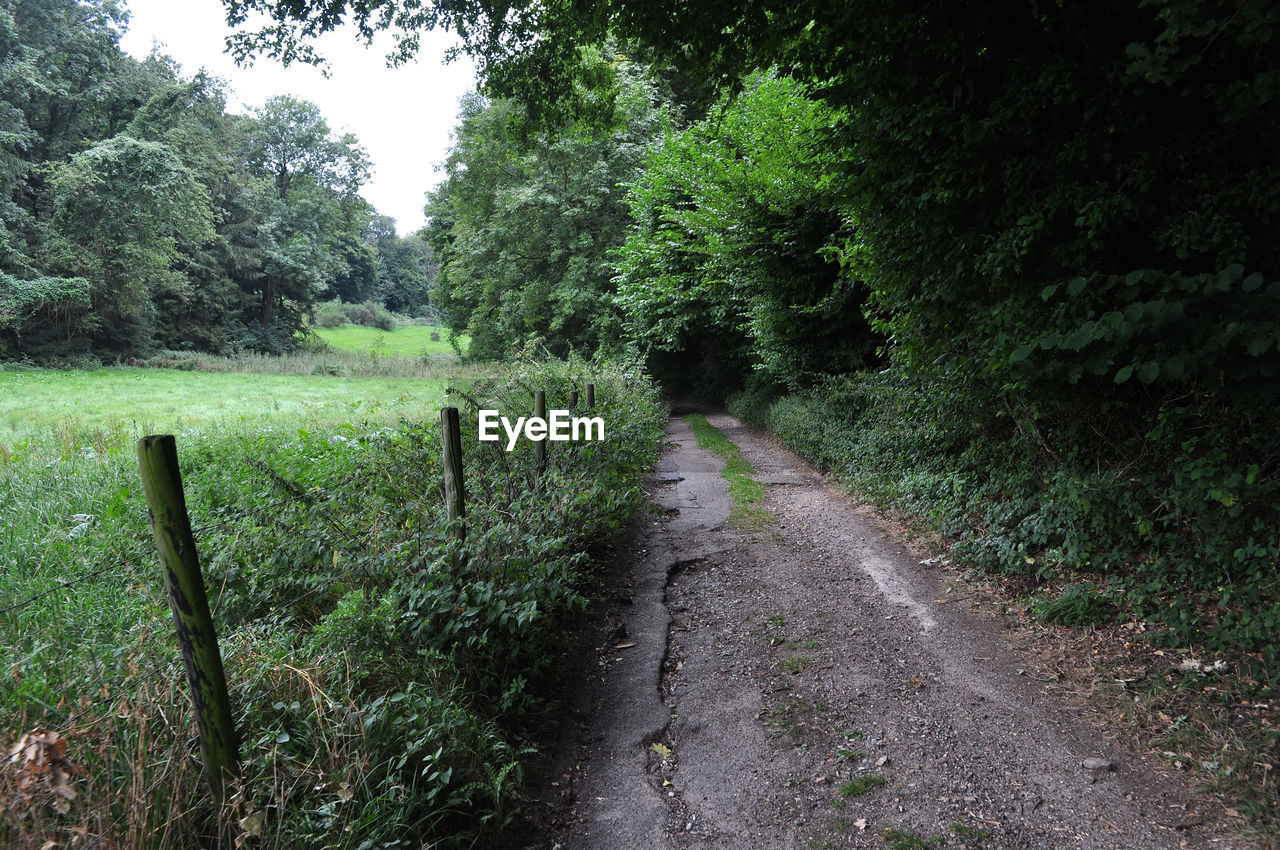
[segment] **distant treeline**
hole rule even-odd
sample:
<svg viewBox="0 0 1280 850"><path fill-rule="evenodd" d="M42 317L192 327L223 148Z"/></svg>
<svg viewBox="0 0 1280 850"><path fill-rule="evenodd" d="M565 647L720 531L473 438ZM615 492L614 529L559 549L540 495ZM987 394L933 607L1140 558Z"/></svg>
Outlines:
<svg viewBox="0 0 1280 850"><path fill-rule="evenodd" d="M434 270L429 249L418 237L397 237L393 220L379 214L355 193L369 175L369 161L354 136L333 134L315 105L282 95L246 115L229 115L220 82L203 74L184 79L173 60L157 53L140 62L121 52L118 42L127 13L113 0L0 0L0 358L64 359L82 354L104 357L144 353L157 347L226 353L237 350L280 352L297 346L297 334L317 299L376 300L401 313L425 307Z"/></svg>

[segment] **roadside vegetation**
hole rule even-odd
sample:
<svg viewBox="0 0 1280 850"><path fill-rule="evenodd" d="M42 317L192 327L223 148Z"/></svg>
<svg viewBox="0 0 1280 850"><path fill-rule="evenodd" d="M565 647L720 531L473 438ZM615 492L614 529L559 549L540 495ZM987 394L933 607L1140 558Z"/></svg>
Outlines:
<svg viewBox="0 0 1280 850"><path fill-rule="evenodd" d="M449 343L396 318L439 322L477 359L500 360L522 351L637 362L673 391L720 400L843 478L855 492L928 528L973 577L999 576L1042 621L1082 637L1124 628L1128 636L1098 649L1128 665L1128 652L1175 653L1202 666L1176 674L1149 659L1139 680L1155 690L1139 702L1166 705L1137 734L1161 741L1185 738L1173 760L1196 759L1264 833L1278 831L1273 772L1280 755L1280 281L1280 196L1279 23L1272 0L1001 5L807 4L769 0L656 5L646 0L514 4L225 0L234 19L264 24L231 38L233 51L319 61L311 40L343 23L393 32L396 58L409 58L427 27L449 26L482 71L478 90L462 102L452 148L420 234L401 235L356 193L370 166L355 137L334 133L314 105L282 96L243 116L228 113L222 85L159 54L138 63L117 48L126 8L112 0L2 0L0 13L0 100L11 106L0 135L0 358L22 365L94 366L131 360L168 369L274 371L260 355L314 349L278 367L291 376L432 376ZM244 405L305 406L310 377L296 391ZM104 495L87 512L62 503L44 519L116 510ZM284 797L271 804L273 823L300 811ZM93 663L122 665L125 657L103 645ZM315 668L309 706L334 671ZM33 683L31 706L63 698ZM392 586L359 584L371 606ZM52 464L101 462L56 451ZM211 376L189 385L227 393Z"/></svg>
<svg viewBox="0 0 1280 850"><path fill-rule="evenodd" d="M451 398L463 406L468 511L465 543L450 534L442 507L438 399L334 406L313 417L299 414L185 429L177 439L188 503L220 636L242 747L243 774L227 812L211 807L192 759L194 723L137 477L132 434L118 430L72 451L52 440L0 462L0 625L4 678L0 690L5 746L21 740L45 762L19 759L0 773L0 839L9 847L43 847L89 835L99 847L203 847L216 834L258 847L390 847L409 839L462 848L501 834L531 753L523 742L523 731L553 705L559 629L591 592L592 553L600 553L640 501L639 483L656 456L663 415L654 390L633 367L553 363L510 367ZM549 451L547 468L537 471L528 445L510 455L476 443L473 402L512 412L528 410L534 385L559 401L591 379L609 439Z"/></svg>

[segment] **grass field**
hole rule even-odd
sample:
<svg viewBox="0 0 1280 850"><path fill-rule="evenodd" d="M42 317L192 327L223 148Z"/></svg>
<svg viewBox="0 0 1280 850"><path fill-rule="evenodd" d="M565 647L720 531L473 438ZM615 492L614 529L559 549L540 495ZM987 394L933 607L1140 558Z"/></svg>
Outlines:
<svg viewBox="0 0 1280 850"><path fill-rule="evenodd" d="M145 810L125 811L116 802L88 804L97 783L103 789L126 787L130 775L191 788L184 759L166 756L166 747L185 747L185 732L159 740L124 717L149 711L180 718L185 710L179 676L170 672L175 649L163 587L149 535L133 442L144 433L176 433L189 508L203 525L198 544L206 569L217 569L222 558L242 558L251 566L268 562L281 545L268 542L246 556L242 545L216 537L229 508L255 502L270 505L287 495L272 476L296 478L314 466L321 481L348 475L378 435L398 433L398 422L433 420L451 378L444 374L363 377L131 367L87 370L0 370L0 668L8 672L0 686L0 748L7 752L15 737L36 727L59 728L64 736L78 736L74 758L95 776L76 802L104 822L88 831L112 831L112 821L144 818ZM23 817L0 817L0 846L26 846L11 830ZM251 528L266 527L281 508L267 507L253 520L237 520ZM310 368L310 360L285 357L275 364L279 369ZM0 771L0 797L8 799L13 777ZM146 747L149 760L133 761L129 747ZM115 740L117 731L135 742L125 746ZM129 796L112 792L107 800L127 800Z"/></svg>
<svg viewBox="0 0 1280 850"><path fill-rule="evenodd" d="M345 378L320 375L288 375L131 368L76 371L0 371L0 445L19 441L81 443L92 440L96 432L160 433L212 427L243 429L268 420L359 419L380 411L392 417L420 418L431 415L430 407L438 402L448 381L442 378L402 377Z"/></svg>
<svg viewBox="0 0 1280 850"><path fill-rule="evenodd" d="M389 355L410 356L424 355L429 356L454 355L454 350L449 341L449 331L443 327L417 325L400 327L390 331L360 325L346 325L335 328L325 328L317 327L313 329L326 343L340 350L372 352ZM466 350L468 339L464 336L459 339L462 350ZM438 334L439 340L430 339L433 332Z"/></svg>

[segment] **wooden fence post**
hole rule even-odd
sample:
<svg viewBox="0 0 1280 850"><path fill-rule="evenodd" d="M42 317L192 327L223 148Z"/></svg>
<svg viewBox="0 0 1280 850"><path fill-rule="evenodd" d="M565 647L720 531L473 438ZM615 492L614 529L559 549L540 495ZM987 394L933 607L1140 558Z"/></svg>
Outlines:
<svg viewBox="0 0 1280 850"><path fill-rule="evenodd" d="M545 421L547 413L546 406L546 392L538 389L535 393L534 416ZM546 454L546 438L545 436L540 440L534 441L535 459L538 470L545 466Z"/></svg>
<svg viewBox="0 0 1280 850"><path fill-rule="evenodd" d="M185 665L198 725L205 774L217 803L224 802L224 780L238 776L238 740L234 726L224 672L185 502L174 437L170 435L150 435L138 440L137 449L141 476L149 509L151 527L165 577L166 588Z"/></svg>
<svg viewBox="0 0 1280 850"><path fill-rule="evenodd" d="M585 404L588 409L594 409L595 403L595 387L594 383L589 383L586 385L585 398Z"/></svg>
<svg viewBox="0 0 1280 850"><path fill-rule="evenodd" d="M446 407L441 410L441 430L446 516L450 523L465 519L466 514L459 410L455 407ZM465 523L459 522L457 528L457 534L460 540L465 538Z"/></svg>
<svg viewBox="0 0 1280 850"><path fill-rule="evenodd" d="M578 405L579 397L579 392L575 389L570 392L568 406L571 411L575 409Z"/></svg>

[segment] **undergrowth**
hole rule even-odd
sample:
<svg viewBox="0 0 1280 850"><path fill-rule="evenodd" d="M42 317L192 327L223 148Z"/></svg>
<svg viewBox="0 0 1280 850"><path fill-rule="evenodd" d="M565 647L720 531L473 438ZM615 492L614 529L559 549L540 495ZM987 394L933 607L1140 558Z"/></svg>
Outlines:
<svg viewBox="0 0 1280 850"><path fill-rule="evenodd" d="M0 527L0 665L0 746L21 754L0 766L0 844L13 847L196 848L223 842L242 848L466 847L494 842L512 818L523 769L533 755L520 736L531 720L553 709L560 633L591 591L591 554L618 532L641 499L640 482L656 458L663 416L652 386L630 366L551 362L515 367L453 396L462 409L467 502L464 541L443 519L439 425L434 408L415 420L273 424L253 431L184 433L177 441L187 500L216 621L240 739L241 774L224 809L211 804L198 769L194 720L130 448L13 461L0 466L5 521ZM476 441L476 405L518 416L532 408L532 388L545 389L553 407L593 380L606 441L550 445L545 469L536 469L528 444L511 453Z"/></svg>

